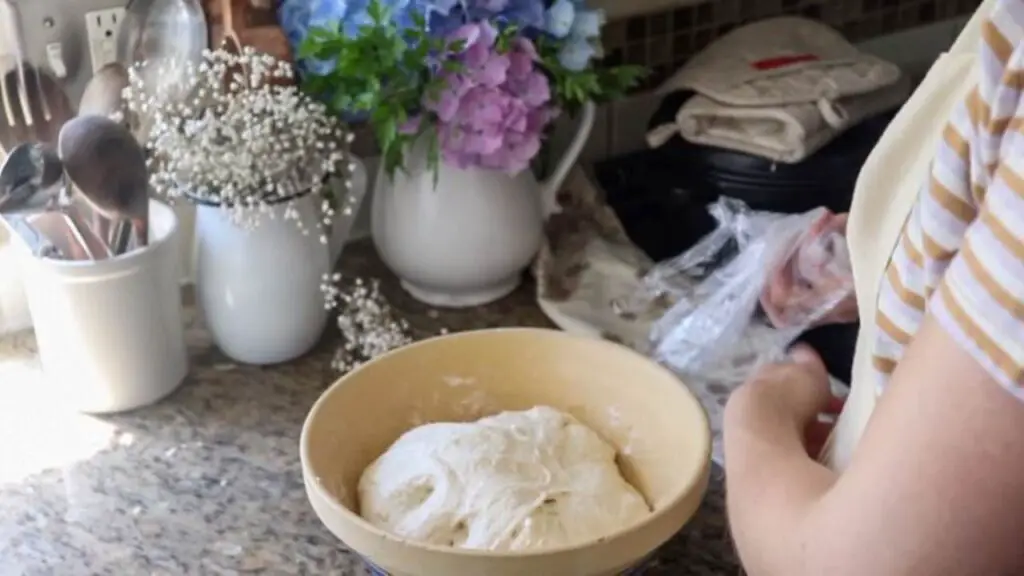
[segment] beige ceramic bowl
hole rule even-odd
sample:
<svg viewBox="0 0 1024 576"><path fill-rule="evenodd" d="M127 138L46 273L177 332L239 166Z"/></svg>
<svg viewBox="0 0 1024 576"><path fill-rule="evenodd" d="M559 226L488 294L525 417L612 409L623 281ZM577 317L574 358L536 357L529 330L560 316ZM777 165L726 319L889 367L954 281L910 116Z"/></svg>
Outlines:
<svg viewBox="0 0 1024 576"><path fill-rule="evenodd" d="M711 436L706 416L698 402L670 372L629 349L609 342L543 329L497 329L456 334L427 340L389 353L344 376L321 396L306 419L301 438L301 459L307 495L317 515L332 533L373 565L375 574L398 576L611 576L629 571L684 526L699 506L709 477ZM409 542L377 530L358 516L357 485L362 471L405 431L427 422L473 420L505 410L522 410L545 404L571 413L617 447L621 472L646 498L655 511L647 520L596 541L576 546L528 553L499 553L453 549Z"/></svg>

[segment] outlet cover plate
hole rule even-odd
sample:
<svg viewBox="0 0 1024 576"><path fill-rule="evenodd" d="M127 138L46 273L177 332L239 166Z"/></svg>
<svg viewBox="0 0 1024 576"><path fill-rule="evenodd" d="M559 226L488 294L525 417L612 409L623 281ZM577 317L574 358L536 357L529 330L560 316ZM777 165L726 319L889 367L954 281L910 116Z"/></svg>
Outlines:
<svg viewBox="0 0 1024 576"><path fill-rule="evenodd" d="M125 8L120 7L89 11L84 15L86 33L93 73L107 64L116 61L117 40L121 25L125 17Z"/></svg>

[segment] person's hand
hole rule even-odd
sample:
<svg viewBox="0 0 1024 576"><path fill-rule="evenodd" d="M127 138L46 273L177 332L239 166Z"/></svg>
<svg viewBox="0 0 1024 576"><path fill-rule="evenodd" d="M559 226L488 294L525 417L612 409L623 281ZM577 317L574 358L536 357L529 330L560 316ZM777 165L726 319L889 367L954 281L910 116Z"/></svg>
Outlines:
<svg viewBox="0 0 1024 576"><path fill-rule="evenodd" d="M783 261L775 264L760 298L761 306L774 327L783 328L800 324L835 297L836 292L848 291L853 282L849 274L834 272L837 267L832 266L834 258L847 256L827 252L828 242L822 241L832 235L845 235L847 215L826 212L802 237L797 245ZM814 324L854 322L858 317L855 297L851 290L848 295Z"/></svg>
<svg viewBox="0 0 1024 576"><path fill-rule="evenodd" d="M826 407L820 414L826 417L825 420L817 419L808 425L805 432L805 445L808 455L813 458L817 458L821 455L828 440L834 428L836 420L844 405L846 399L833 397L829 401Z"/></svg>
<svg viewBox="0 0 1024 576"><path fill-rule="evenodd" d="M747 381L730 396L726 409L726 426L747 427L748 423L768 419L782 422L804 432L804 443L809 455L814 457L818 455L831 430L832 423L820 422L819 415L835 415L842 409L842 401L831 394L828 372L820 357L814 349L804 344L799 344L791 350L789 361L764 365L754 372Z"/></svg>

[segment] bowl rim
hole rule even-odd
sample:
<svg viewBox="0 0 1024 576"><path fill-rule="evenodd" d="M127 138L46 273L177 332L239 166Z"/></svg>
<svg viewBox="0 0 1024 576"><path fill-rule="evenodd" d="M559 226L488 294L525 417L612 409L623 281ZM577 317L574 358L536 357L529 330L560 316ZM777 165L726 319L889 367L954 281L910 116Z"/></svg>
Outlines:
<svg viewBox="0 0 1024 576"><path fill-rule="evenodd" d="M565 546L538 549L495 552L488 550L459 548L430 544L404 538L374 526L360 515L342 504L315 476L304 481L307 487L316 490L324 504L351 523L377 538L386 540L428 553L439 553L460 557L485 558L529 558L581 551L640 530L647 527L684 502L694 490L705 484L711 468L712 438L707 412L697 398L675 374L657 362L624 345L601 338L575 334L552 328L526 327L498 327L464 331L429 337L387 352L364 363L343 375L321 393L308 413L303 425L300 437L300 458L303 476L313 471L309 463L309 432L312 423L328 397L336 388L344 385L345 380L372 365L405 350L428 345L440 340L450 340L473 337L485 333L505 332L538 333L577 340L584 340L651 363L660 371L678 381L677 389L695 406L701 422L699 443L701 462L699 471L674 493L667 503L638 523L622 527L599 538ZM319 511L313 510L321 521Z"/></svg>

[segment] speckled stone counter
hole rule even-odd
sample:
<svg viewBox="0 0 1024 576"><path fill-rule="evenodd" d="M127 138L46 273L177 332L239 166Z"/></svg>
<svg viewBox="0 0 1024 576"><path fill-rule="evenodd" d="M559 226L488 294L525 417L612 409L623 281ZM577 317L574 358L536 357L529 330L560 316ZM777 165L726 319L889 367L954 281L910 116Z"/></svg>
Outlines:
<svg viewBox="0 0 1024 576"><path fill-rule="evenodd" d="M287 365L265 368L234 366L217 351L194 319L188 334L192 363L191 375L178 391L155 406L117 416L93 417L74 414L53 403L43 384L30 333L0 340L0 575L6 576L303 574L367 575L360 561L320 524L304 497L297 443L304 417L319 394L338 377L329 366L338 337L331 331L310 355ZM378 260L369 244L363 242L346 249L343 272L350 276L377 277L396 311L407 319L418 337L450 331L509 325L548 326L526 286L495 305L467 311L434 311L408 298ZM696 519L667 545L641 574L683 576L735 575L738 568L726 533L720 469L716 469L709 493Z"/></svg>

